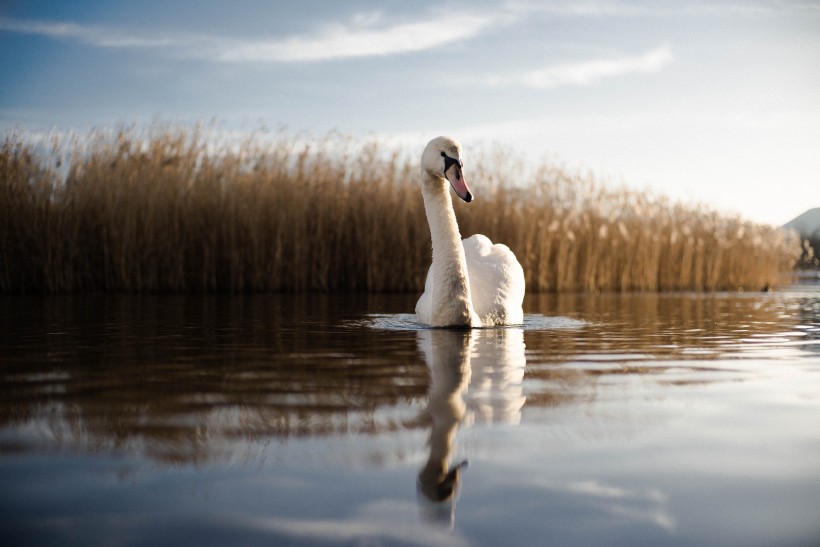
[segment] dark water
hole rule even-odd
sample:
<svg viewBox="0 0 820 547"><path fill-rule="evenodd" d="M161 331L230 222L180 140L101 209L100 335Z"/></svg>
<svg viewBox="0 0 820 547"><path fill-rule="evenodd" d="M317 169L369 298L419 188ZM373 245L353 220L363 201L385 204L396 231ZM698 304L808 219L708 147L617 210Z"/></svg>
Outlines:
<svg viewBox="0 0 820 547"><path fill-rule="evenodd" d="M814 284L767 294L528 296L524 329L426 330L413 321L414 296L90 296L0 297L0 545L781 545L820 545L820 287Z"/></svg>

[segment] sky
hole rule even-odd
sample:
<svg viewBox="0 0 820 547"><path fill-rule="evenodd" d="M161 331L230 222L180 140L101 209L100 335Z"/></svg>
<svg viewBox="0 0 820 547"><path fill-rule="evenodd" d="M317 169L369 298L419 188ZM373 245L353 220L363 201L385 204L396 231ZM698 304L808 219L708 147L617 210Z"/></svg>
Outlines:
<svg viewBox="0 0 820 547"><path fill-rule="evenodd" d="M446 133L462 141L467 170L470 152L500 147L536 164L547 160L614 186L622 185L777 226L820 204L820 0L671 2L553 1L516 0L500 1L243 1L173 0L119 1L1 0L0 5L0 130L63 131L163 122L185 124L214 121L231 130L249 131L265 127L318 135L333 131L364 138L373 136L420 152L431 137ZM474 193L480 195L480 180L471 180Z"/></svg>

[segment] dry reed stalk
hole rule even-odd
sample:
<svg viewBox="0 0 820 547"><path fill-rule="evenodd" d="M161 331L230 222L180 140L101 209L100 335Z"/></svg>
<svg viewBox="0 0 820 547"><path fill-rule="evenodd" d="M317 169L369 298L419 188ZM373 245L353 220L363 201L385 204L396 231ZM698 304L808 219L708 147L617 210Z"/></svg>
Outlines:
<svg viewBox="0 0 820 547"><path fill-rule="evenodd" d="M430 238L417 183L417 159L372 142L360 143L336 134L316 140L254 134L238 143L216 146L204 128L178 129L159 126L140 131L136 128L49 140L45 148L20 131L7 133L0 148L0 292L129 291L421 291L430 259ZM576 176L546 164L512 184L505 178L522 164L519 158L496 152L472 163L469 178L478 199L470 204L455 203L463 235L479 232L508 245L522 262L529 291L623 291L757 289L775 284L801 253L799 241L778 230L634 192L607 190L590 177Z"/></svg>

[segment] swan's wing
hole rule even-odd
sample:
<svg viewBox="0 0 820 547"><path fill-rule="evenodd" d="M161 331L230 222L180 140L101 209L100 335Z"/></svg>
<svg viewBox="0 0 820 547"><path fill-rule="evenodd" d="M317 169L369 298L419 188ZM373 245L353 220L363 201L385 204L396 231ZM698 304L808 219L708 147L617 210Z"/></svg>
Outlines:
<svg viewBox="0 0 820 547"><path fill-rule="evenodd" d="M505 244L494 244L485 236L478 234L468 238L463 241L470 282L470 287L474 308L484 325L505 324L519 324L523 322L523 312L522 305L525 289L523 269L512 252Z"/></svg>

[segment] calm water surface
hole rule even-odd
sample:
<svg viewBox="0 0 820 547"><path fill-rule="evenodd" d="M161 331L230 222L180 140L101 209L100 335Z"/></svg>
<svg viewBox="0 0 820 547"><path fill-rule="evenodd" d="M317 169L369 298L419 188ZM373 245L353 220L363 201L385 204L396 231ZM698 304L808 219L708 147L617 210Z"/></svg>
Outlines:
<svg viewBox="0 0 820 547"><path fill-rule="evenodd" d="M88 296L0 297L0 545L731 545L820 545L820 285L801 285L773 293L697 295L528 295L523 329L427 330L413 321L414 296Z"/></svg>

